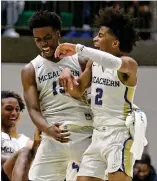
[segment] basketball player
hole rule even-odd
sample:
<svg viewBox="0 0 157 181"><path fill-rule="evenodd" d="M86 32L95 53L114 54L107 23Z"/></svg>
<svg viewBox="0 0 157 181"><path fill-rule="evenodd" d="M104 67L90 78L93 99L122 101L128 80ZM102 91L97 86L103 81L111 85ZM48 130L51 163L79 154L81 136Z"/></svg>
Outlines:
<svg viewBox="0 0 157 181"><path fill-rule="evenodd" d="M130 137L129 131L125 124L125 118L132 109L132 107L137 80L137 69L138 67L136 61L128 55L132 50L138 37L134 29L132 19L120 10L113 10L113 7L100 10L96 18L96 22L100 29L97 36L94 39L94 45L97 50L78 44L77 45L68 43L61 44L57 49L55 55L60 58L72 55L76 52L83 56L86 56L93 61L93 63L89 62L86 68L77 81L73 77L70 71L66 68L61 76L60 81L67 91L72 95L80 97L85 90L91 83L91 105L94 115L94 130L91 144L86 151L83 158L78 175L78 181L100 181L104 180L104 171L108 178L109 181L132 181L132 170L134 161L130 152L130 148L133 140Z"/></svg>
<svg viewBox="0 0 157 181"><path fill-rule="evenodd" d="M1 137L2 135L1 154L2 168L1 173L2 181L16 180L21 181L28 180L28 172L30 165L31 162L33 158L37 148L37 142L39 145L39 132L36 132L34 139L34 145L32 140L26 136L22 134L18 134L17 129L17 125L19 121L21 112L26 108L22 99L19 95L12 91L1 91L1 120L2 118L1 127Z"/></svg>
<svg viewBox="0 0 157 181"><path fill-rule="evenodd" d="M19 134L17 130L17 125L20 120L21 113L25 108L25 106L22 99L19 95L12 91L1 91L1 120L2 118L1 125L1 130L2 142L1 146L2 158L2 165L11 155L19 150L24 147L32 148L33 142L32 140L23 134Z"/></svg>
<svg viewBox="0 0 157 181"><path fill-rule="evenodd" d="M92 126L92 121L91 110L83 97L77 100L68 95L59 83L58 79L61 72L67 66L72 72L75 77L78 77L82 71L84 71L87 61L77 55L65 58L61 60L55 58L54 55L56 49L59 44L61 25L61 20L57 14L45 11L36 12L29 20L29 29L33 32L33 36L37 47L41 50L41 55L39 55L23 68L22 73L22 81L24 92L24 96L31 119L38 129L42 131L42 140L30 170L29 175L29 179L35 181L39 181L43 180L48 181L62 181L65 179L67 167L72 160L77 164L82 160L82 155L91 142Z"/></svg>

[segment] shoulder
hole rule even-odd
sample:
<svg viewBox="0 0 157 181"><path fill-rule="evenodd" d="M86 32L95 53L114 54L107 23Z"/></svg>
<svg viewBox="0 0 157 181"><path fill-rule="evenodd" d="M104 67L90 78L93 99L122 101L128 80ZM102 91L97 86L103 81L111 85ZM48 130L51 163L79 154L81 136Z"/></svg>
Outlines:
<svg viewBox="0 0 157 181"><path fill-rule="evenodd" d="M137 68L138 66L137 62L134 58L127 56L122 56L121 58L123 59L121 60L127 63L131 66L133 66Z"/></svg>
<svg viewBox="0 0 157 181"><path fill-rule="evenodd" d="M7 140L5 139L10 140L10 138L8 134L4 132L1 132L1 138Z"/></svg>
<svg viewBox="0 0 157 181"><path fill-rule="evenodd" d="M35 77L35 70L31 62L27 64L22 68L21 72L21 76L22 80L25 79L29 79Z"/></svg>
<svg viewBox="0 0 157 181"><path fill-rule="evenodd" d="M138 65L136 61L131 57L127 56L122 56L121 58L122 62L121 66L119 70L120 72L125 73L129 75L129 78L131 76L135 77L136 73L137 73Z"/></svg>
<svg viewBox="0 0 157 181"><path fill-rule="evenodd" d="M89 58L78 54L78 59L80 66L82 70L83 71L84 71L89 60Z"/></svg>

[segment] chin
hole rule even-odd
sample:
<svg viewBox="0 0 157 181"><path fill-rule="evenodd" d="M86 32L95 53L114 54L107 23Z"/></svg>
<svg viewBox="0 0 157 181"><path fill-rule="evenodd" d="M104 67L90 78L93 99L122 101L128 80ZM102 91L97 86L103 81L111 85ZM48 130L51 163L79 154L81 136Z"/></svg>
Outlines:
<svg viewBox="0 0 157 181"><path fill-rule="evenodd" d="M46 58L50 58L54 56L53 54L46 55L44 54L45 59Z"/></svg>

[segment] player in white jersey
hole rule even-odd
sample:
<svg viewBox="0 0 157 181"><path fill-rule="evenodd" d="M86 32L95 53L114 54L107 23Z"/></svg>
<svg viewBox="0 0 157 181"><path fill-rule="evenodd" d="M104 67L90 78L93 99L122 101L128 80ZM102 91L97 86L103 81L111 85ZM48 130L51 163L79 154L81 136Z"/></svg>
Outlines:
<svg viewBox="0 0 157 181"><path fill-rule="evenodd" d="M137 69L138 67L136 61L128 55L132 50L138 37L134 29L132 19L120 10L115 10L112 8L101 9L96 19L96 22L100 29L97 36L94 39L94 44L97 50L86 47L83 45L66 43L59 45L54 56L61 58L72 55L76 52L83 56L86 56L94 62L89 62L85 70L78 79L77 82L73 77L70 71L66 68L62 73L60 80L61 84L65 87L65 90L76 97L76 95L80 96L91 83L91 105L94 115L94 130L91 144L86 151L83 158L78 175L78 181L100 181L104 180L104 175L107 175L109 181L132 181L132 170L134 162L130 149L132 142L129 131L125 124L125 120L128 113L132 111L132 107L137 80Z"/></svg>
<svg viewBox="0 0 157 181"><path fill-rule="evenodd" d="M72 162L79 164L82 158L84 152L91 142L92 128L92 114L91 109L88 105L85 98L80 96L80 100L75 99L68 95L60 84L58 79L61 72L65 67L69 68L75 77L78 77L85 68L86 64L84 58L78 57L78 55L67 57L61 60L55 58L54 55L56 48L59 44L61 25L61 20L57 14L45 11L41 11L34 14L29 21L29 27L33 34L34 39L37 46L41 50L41 55L39 55L23 68L22 73L22 80L24 91L24 96L30 116L37 128L42 131L42 140L29 173L29 179L35 181L39 181L43 180L48 181L62 181L65 179L67 166ZM73 169L77 170L74 166ZM75 178L69 178L72 180Z"/></svg>
<svg viewBox="0 0 157 181"><path fill-rule="evenodd" d="M18 179L20 181L20 179L23 180L28 177L29 164L33 157L32 149L34 149L36 145L35 146L36 142L34 142L34 146L32 140L23 134L19 134L17 130L17 125L20 120L21 115L21 111L23 111L25 107L24 103L22 99L19 95L12 91L1 91L1 144L1 156L2 166L1 171L2 181L13 180ZM19 173L19 169L20 167L20 171ZM37 140L36 137L35 140Z"/></svg>
<svg viewBox="0 0 157 181"><path fill-rule="evenodd" d="M22 148L25 147L31 148L33 144L33 141L29 138L23 134L19 134L17 130L17 125L20 120L20 112L24 110L25 106L21 97L17 94L11 91L1 91L1 105L2 103L1 116L2 120L1 125L1 138L2 142L1 146L2 158L2 163L3 163L7 160L7 156L8 157L16 152Z"/></svg>

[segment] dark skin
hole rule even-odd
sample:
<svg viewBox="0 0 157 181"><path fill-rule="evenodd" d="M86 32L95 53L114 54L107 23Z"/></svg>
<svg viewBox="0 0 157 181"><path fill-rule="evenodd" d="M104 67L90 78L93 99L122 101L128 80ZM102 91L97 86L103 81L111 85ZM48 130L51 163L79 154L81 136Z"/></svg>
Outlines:
<svg viewBox="0 0 157 181"><path fill-rule="evenodd" d="M4 98L6 99L2 99L1 104L1 111L2 127L2 131L8 134L12 137L18 137L18 133L17 133L16 129L15 129L19 119L20 113L20 109L17 99L13 98Z"/></svg>
<svg viewBox="0 0 157 181"><path fill-rule="evenodd" d="M126 56L129 54L127 52L123 52L119 49L119 45L120 43L118 39L111 33L110 34L110 29L104 26L102 26L99 31L97 36L93 39L94 45L96 49L107 52L118 57L121 57L122 63L121 67L120 68L117 72L120 80L124 85L129 86L135 86L137 81L137 66L138 68L136 61L130 57ZM92 69L92 62L89 61L84 72L81 75L77 81L73 76L67 67L60 76L60 82L61 84L70 95L76 98L76 96L79 97L83 94L86 89L91 85ZM55 56L59 58L63 58L67 56L73 55L75 52L76 44L65 43L60 45L59 46L55 52ZM108 180L111 181L132 181L132 178L126 175L125 173L117 171L117 172L108 174ZM102 181L102 179L91 177L83 176L79 176L76 181Z"/></svg>
<svg viewBox="0 0 157 181"><path fill-rule="evenodd" d="M28 174L30 167L31 164L33 160L36 153L37 149L40 144L40 135L41 133L37 128L34 135L34 142L32 148L29 148L25 147L21 149L13 155L8 159L7 160L3 165L3 169L5 173L11 181L28 181Z"/></svg>
<svg viewBox="0 0 157 181"><path fill-rule="evenodd" d="M135 168L136 172L135 177L142 181L143 180L147 178L150 173L150 166L147 164L137 163L135 166Z"/></svg>
<svg viewBox="0 0 157 181"><path fill-rule="evenodd" d="M111 34L110 33L109 28L103 26L100 29L97 36L93 39L94 45L96 49L101 50L122 58L122 64L121 68L117 71L118 75L119 78L124 85L129 86L135 86L137 81L136 72L137 74L137 65L136 61L132 59L133 58L127 56L128 53L120 51L119 46L119 42L115 36ZM92 67L92 63L90 60L86 66L85 70L82 74L77 81L73 78L73 76L67 68L64 70L60 76L60 82L63 86L71 95L71 96L75 97L76 94L79 98L87 88L91 85ZM73 55L75 51L75 45L66 43L62 44L57 48L56 53L56 57L62 58L66 56ZM63 55L62 51L66 52L66 54L64 53ZM84 81L87 80L89 81ZM79 87L78 85L79 82Z"/></svg>
<svg viewBox="0 0 157 181"><path fill-rule="evenodd" d="M62 130L59 128L61 124L57 123L56 123L50 127L46 120L43 116L41 112L40 107L39 98L37 88L35 76L35 71L33 65L30 63L23 68L21 73L22 83L24 91L24 96L29 114L33 122L39 130L43 132L57 140L63 143L67 142L71 139L67 138L70 134L67 130ZM36 45L40 50L43 57L54 62L58 62L60 60L54 57L54 53L56 49L59 44L60 32L48 26L48 27L37 28L33 29L33 34L35 41ZM81 66L83 70L85 66L85 63L80 60L80 66Z"/></svg>
<svg viewBox="0 0 157 181"><path fill-rule="evenodd" d="M6 133L11 137L15 138L19 138L19 133L18 135L17 129L16 127L19 121L20 117L20 112L21 112L19 104L17 99L12 97L8 97L10 98L3 98L1 101L1 121L2 119L1 126L1 131ZM2 164L12 156L10 155L3 155L2 153L1 158ZM31 140L29 140L26 146L29 148L31 148L33 143Z"/></svg>

